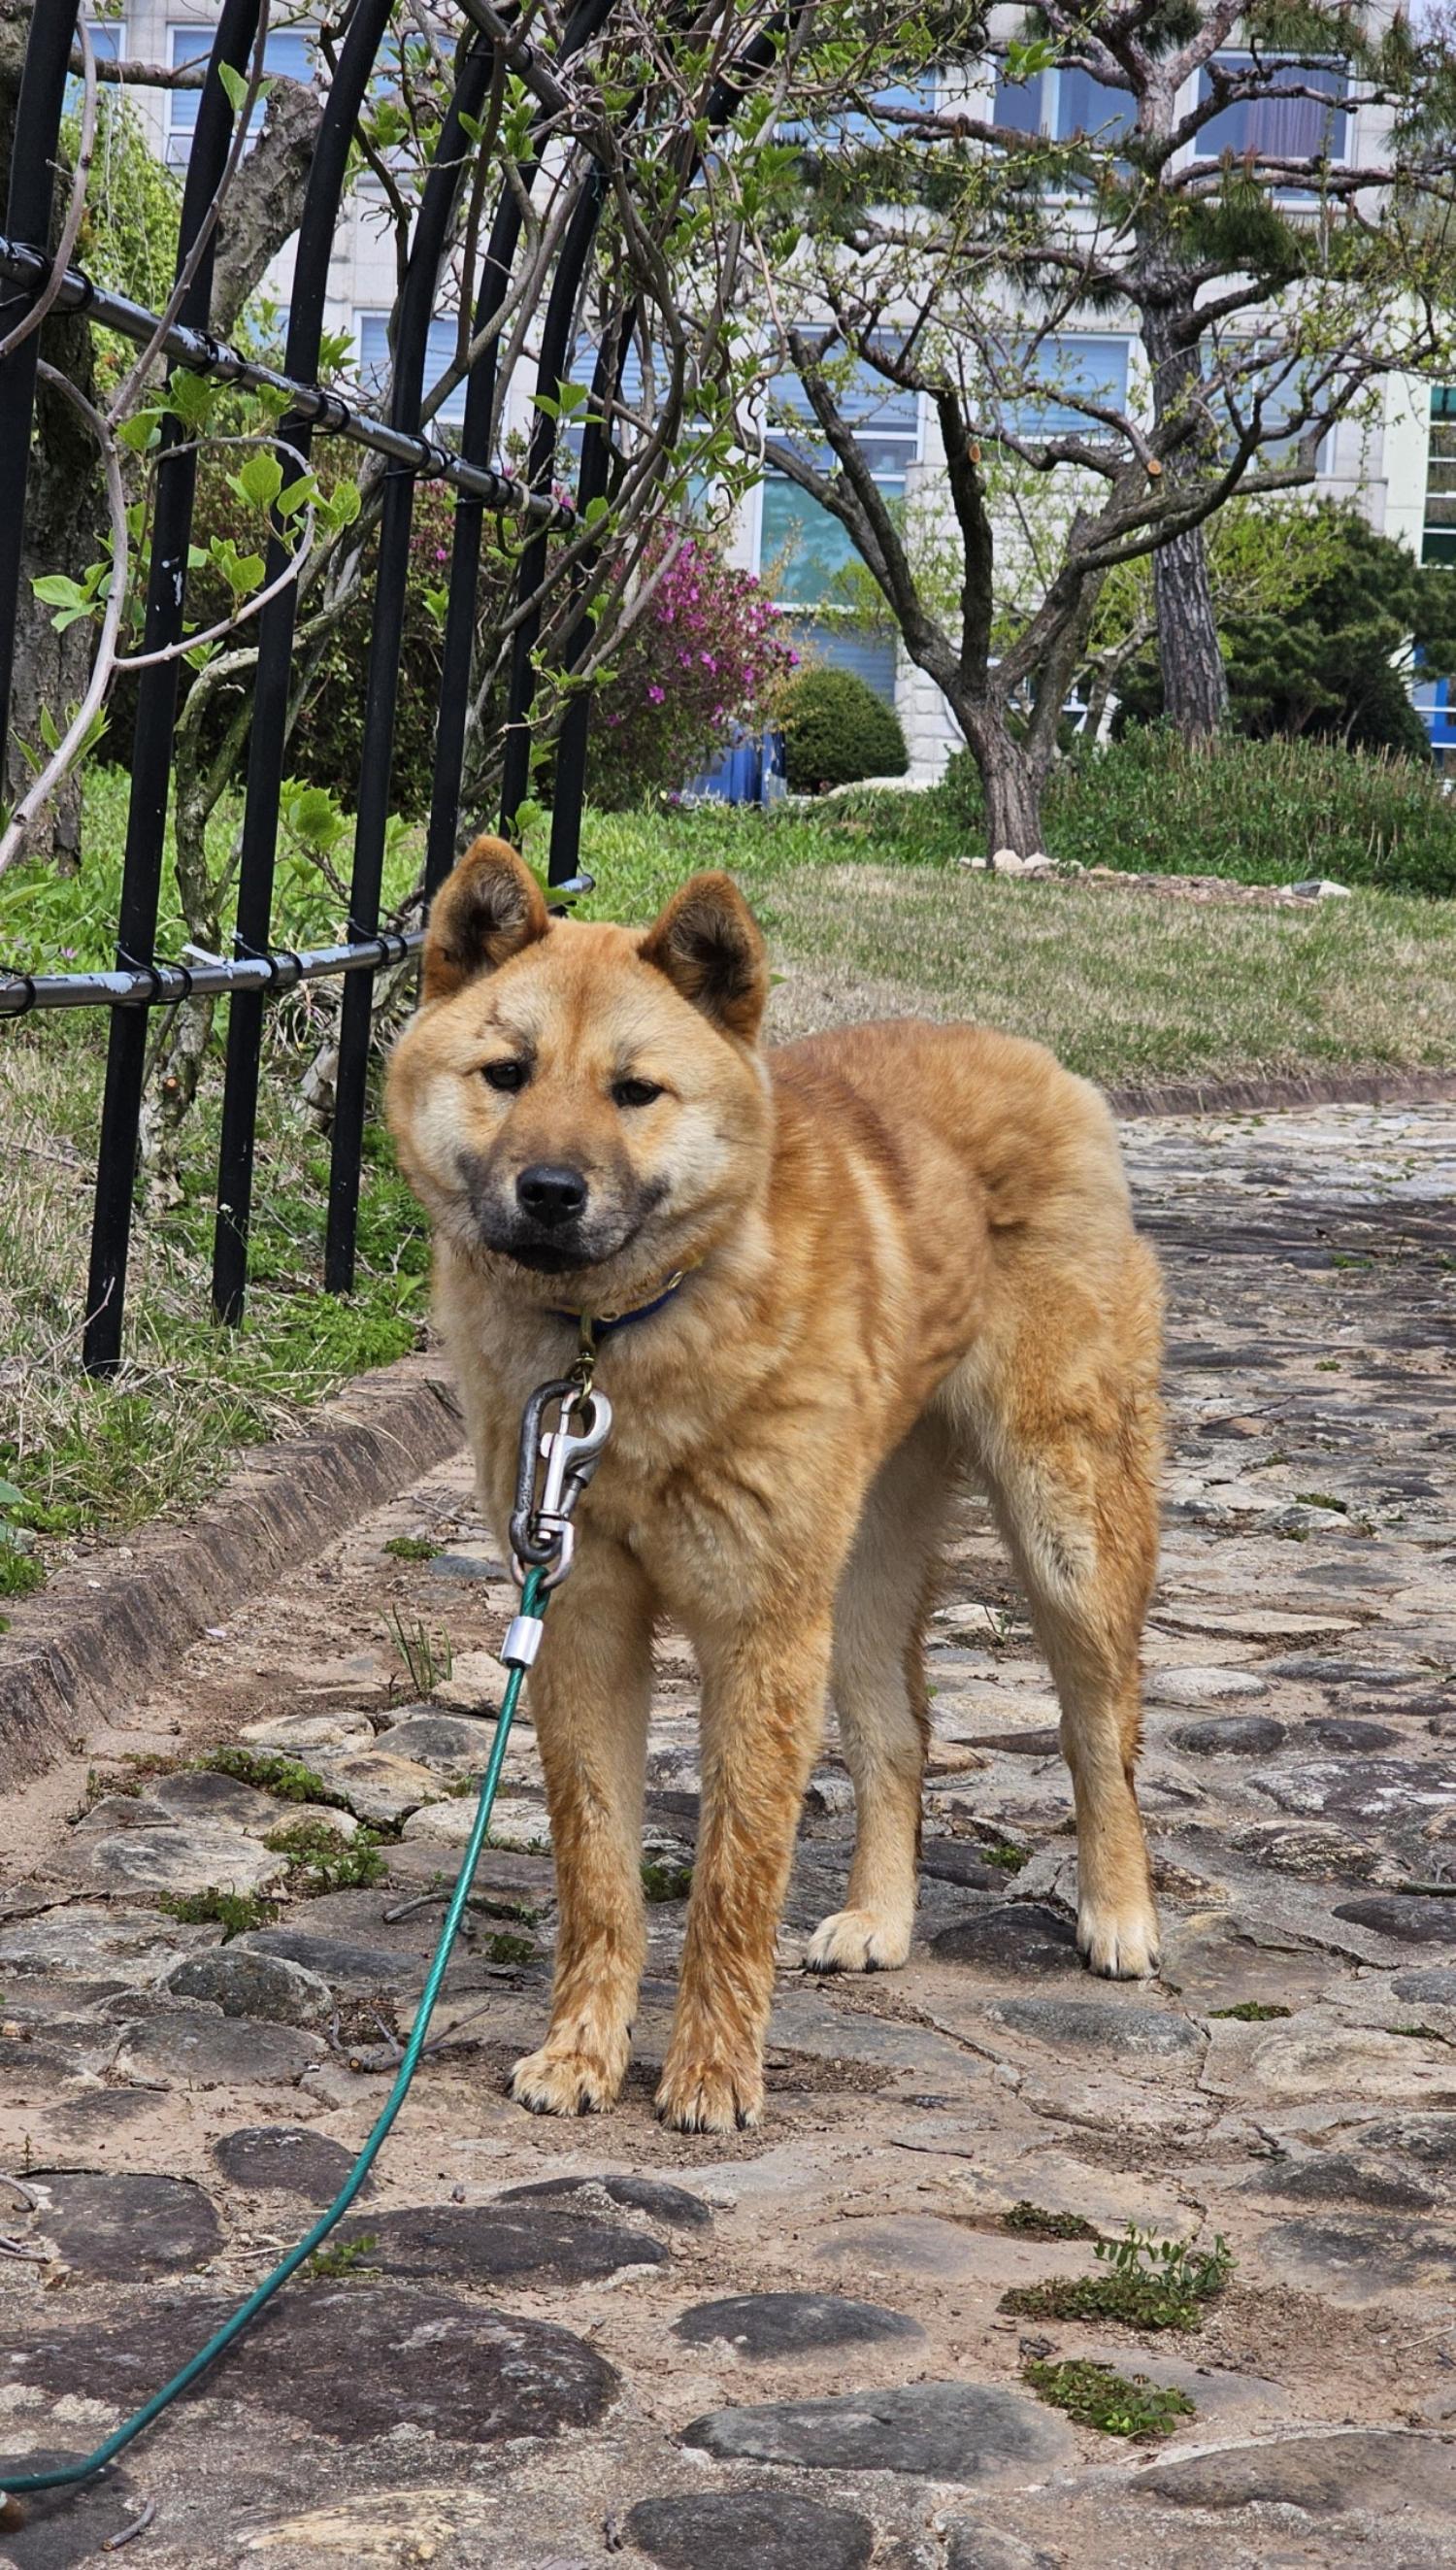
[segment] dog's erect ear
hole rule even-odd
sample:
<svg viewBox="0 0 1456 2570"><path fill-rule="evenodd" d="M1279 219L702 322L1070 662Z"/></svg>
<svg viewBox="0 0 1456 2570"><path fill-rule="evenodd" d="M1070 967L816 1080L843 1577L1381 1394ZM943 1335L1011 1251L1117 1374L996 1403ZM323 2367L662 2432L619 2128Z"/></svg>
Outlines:
<svg viewBox="0 0 1456 2570"><path fill-rule="evenodd" d="M767 955L762 934L738 888L726 873L713 872L694 877L676 894L647 935L640 950L643 960L665 975L687 1001L726 1032L749 1044L756 1039L769 992Z"/></svg>
<svg viewBox="0 0 1456 2570"><path fill-rule="evenodd" d="M426 1002L451 997L477 976L493 971L548 931L549 920L539 884L520 856L501 840L486 835L477 839L438 891L431 906L423 957L423 996Z"/></svg>

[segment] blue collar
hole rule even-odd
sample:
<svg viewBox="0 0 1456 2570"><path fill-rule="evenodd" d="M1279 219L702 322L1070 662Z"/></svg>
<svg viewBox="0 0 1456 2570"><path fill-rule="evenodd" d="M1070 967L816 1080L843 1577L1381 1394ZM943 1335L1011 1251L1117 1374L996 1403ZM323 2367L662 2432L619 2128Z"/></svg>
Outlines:
<svg viewBox="0 0 1456 2570"><path fill-rule="evenodd" d="M566 1322L578 1329L584 1346L596 1346L605 1337L654 1315L675 1297L689 1271L683 1270L672 1276L662 1292L648 1304L615 1314L595 1315L552 1308L549 1316Z"/></svg>

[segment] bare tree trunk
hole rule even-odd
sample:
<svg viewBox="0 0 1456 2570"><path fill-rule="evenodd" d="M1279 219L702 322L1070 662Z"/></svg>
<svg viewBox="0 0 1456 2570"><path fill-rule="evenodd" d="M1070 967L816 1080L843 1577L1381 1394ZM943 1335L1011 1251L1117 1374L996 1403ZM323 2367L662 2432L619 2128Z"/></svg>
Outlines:
<svg viewBox="0 0 1456 2570"><path fill-rule="evenodd" d="M983 703L970 710L955 709L977 765L985 800L987 857L992 860L1008 851L1022 859L1041 851L1040 784L1032 759L1010 730L1000 709Z"/></svg>
<svg viewBox="0 0 1456 2570"><path fill-rule="evenodd" d="M1228 711L1228 685L1219 641L1205 531L1200 525L1170 539L1153 553L1153 579L1158 648L1166 715L1187 742L1208 741L1220 731ZM1150 368L1155 421L1160 429L1187 416L1197 423L1187 441L1170 449L1166 467L1170 487L1177 486L1182 464L1206 465L1210 441L1209 427L1198 415L1202 378L1197 341L1192 332L1192 301L1161 237L1145 225L1143 232L1146 292L1140 304L1142 340Z"/></svg>
<svg viewBox="0 0 1456 2570"><path fill-rule="evenodd" d="M97 459L83 423L70 403L42 383L38 392L36 425L25 494L26 546L18 601L10 724L3 755L3 800L13 805L34 778L21 744L39 749L43 710L64 730L67 711L86 691L95 637L91 623L83 619L58 636L51 609L34 598L33 578L56 571L78 579L100 555L105 516ZM13 127L30 16L30 0L0 0L0 204L8 193ZM41 330L41 354L89 399L95 395L91 331L81 316L52 314ZM71 776L30 835L28 853L40 856L48 829L53 860L64 873L80 870L80 775ZM57 237L70 175L63 164L58 174L52 240Z"/></svg>
<svg viewBox="0 0 1456 2570"><path fill-rule="evenodd" d="M1208 740L1220 732L1229 704L1227 676L1220 647L1204 527L1197 527L1169 540L1153 554L1153 576L1158 644L1166 715L1186 741Z"/></svg>

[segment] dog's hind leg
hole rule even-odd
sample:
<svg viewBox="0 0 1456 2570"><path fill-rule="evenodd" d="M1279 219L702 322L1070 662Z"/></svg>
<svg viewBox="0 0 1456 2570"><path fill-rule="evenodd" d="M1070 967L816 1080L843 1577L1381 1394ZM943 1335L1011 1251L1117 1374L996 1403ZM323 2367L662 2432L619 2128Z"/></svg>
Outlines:
<svg viewBox="0 0 1456 2570"><path fill-rule="evenodd" d="M895 1969L908 1960L916 1900L922 1778L929 1725L922 1656L923 1629L957 1476L955 1455L940 1423L924 1418L886 1462L872 1487L837 1600L832 1682L844 1753L855 1784L857 1837L846 1908L822 1921L809 1944L805 1963L818 1972Z"/></svg>
<svg viewBox="0 0 1456 2570"><path fill-rule="evenodd" d="M1061 1707L1060 1739L1075 1790L1078 1860L1078 1946L1093 1970L1111 1977L1142 1977L1158 1967L1158 1926L1133 1778L1141 1734L1140 1648L1156 1567L1161 1421L1156 1379L1159 1331L1156 1269L1142 1243L1131 1239L1117 1293L1100 1312L1080 1291L1045 1290L973 1398L978 1460L1027 1595L1034 1629L1051 1665Z"/></svg>
<svg viewBox="0 0 1456 2570"><path fill-rule="evenodd" d="M582 1546L572 1577L553 1602L531 1685L531 1705L546 1788L559 1907L551 2017L546 2043L514 2068L512 2095L537 2113L579 2114L601 2110L613 2101L624 2079L646 1937L640 1855L646 1740L650 1695L653 1602L639 1568L627 1553L596 1538Z"/></svg>

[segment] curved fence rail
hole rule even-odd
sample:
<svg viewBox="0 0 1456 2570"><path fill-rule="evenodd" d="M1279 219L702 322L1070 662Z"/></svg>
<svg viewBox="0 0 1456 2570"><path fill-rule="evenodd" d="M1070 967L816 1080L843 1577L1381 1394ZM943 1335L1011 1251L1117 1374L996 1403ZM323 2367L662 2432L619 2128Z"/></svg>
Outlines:
<svg viewBox="0 0 1456 2570"><path fill-rule="evenodd" d="M232 960L170 961L155 952L181 676L175 649L139 675L115 971L63 976L0 968L0 1019L57 1007L106 1006L111 1016L83 1347L89 1372L112 1373L120 1360L151 1008L206 994L228 999L226 1066L216 1191L212 1292L218 1318L235 1323L243 1313L264 1010L270 996L311 978L342 976L324 1283L342 1293L353 1281L375 975L418 951L420 930L381 929L380 908L416 484L437 480L456 498L424 875L426 898L447 872L457 846L485 517L519 525L502 809L509 828L529 787L544 568L550 531L571 532L607 481L610 412L637 308L608 298L573 499L560 488L555 403L537 405L524 475L491 460L499 408L500 336L536 186L550 154L550 107L541 105L528 157L516 161L478 262L463 426L458 449L434 435L423 417L428 342L444 262L487 98L524 59L525 40L486 6L467 8L451 98L414 215L407 263L391 323L391 388L387 417L319 383L329 269L356 139L392 19L392 0L356 0L327 85L297 240L283 365L270 369L212 333L213 213L259 33L259 0L222 0L192 132L177 244L177 308L169 320L53 261L55 176L81 0L49 0L34 13L14 131L9 199L0 240L0 341L46 296L56 310L83 313L182 371L265 395L282 415L276 436L304 466L321 431L384 461L346 936L299 955L274 944L274 875L298 614L284 527L275 519L257 620ZM182 643L197 476L197 444L168 412L157 459L143 652L156 655ZM566 379L604 194L599 167L582 156L534 354L537 394L557 395ZM579 889L577 849L590 689L569 696L558 752L548 871L552 886ZM30 329L0 359L0 490L23 491L35 411L40 331ZM23 555L22 510L0 510L0 737L6 737ZM614 0L577 0L534 89L549 102L552 77L605 26ZM573 612L551 647L569 671L583 647L592 551L581 546L569 577ZM771 34L719 85L708 124L722 126L774 48Z"/></svg>

